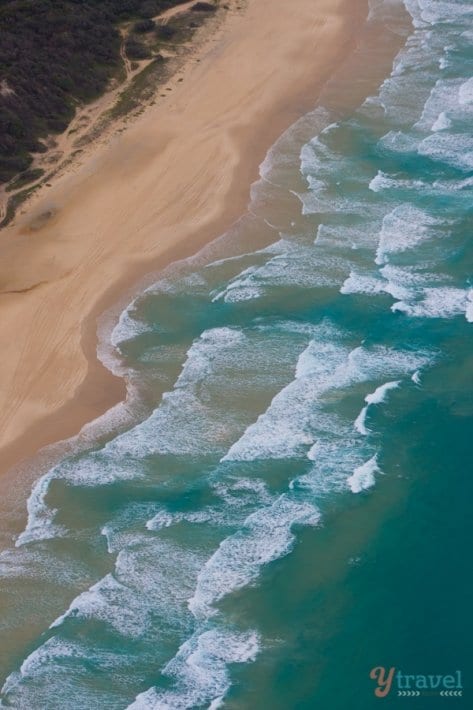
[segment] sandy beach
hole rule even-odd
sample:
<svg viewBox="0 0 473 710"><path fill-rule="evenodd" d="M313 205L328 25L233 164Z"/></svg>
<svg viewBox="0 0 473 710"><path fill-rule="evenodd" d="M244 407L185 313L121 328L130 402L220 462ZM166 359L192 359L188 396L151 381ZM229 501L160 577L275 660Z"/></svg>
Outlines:
<svg viewBox="0 0 473 710"><path fill-rule="evenodd" d="M125 131L91 151L79 169L68 171L34 196L12 225L0 233L0 297L2 366L0 378L0 470L4 472L45 445L76 434L82 426L125 397L125 383L105 369L97 359L97 317L141 277L175 259L186 256L227 229L245 210L250 186L269 147L288 125L313 106L319 89L353 46L366 12L366 0L251 0L238 12L234 3L220 29L194 53L181 73L185 80L173 82L169 96L146 109Z"/></svg>

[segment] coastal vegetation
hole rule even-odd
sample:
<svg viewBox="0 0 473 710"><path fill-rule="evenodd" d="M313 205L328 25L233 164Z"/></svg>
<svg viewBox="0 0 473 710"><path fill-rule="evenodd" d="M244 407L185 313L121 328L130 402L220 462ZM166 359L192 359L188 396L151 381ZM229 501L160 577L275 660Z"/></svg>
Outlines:
<svg viewBox="0 0 473 710"><path fill-rule="evenodd" d="M33 165L34 156L47 150L45 139L52 134L64 132L79 106L96 98L110 85L111 80L123 78L123 52L130 61L152 59L155 54L155 45L158 40L170 40L179 31L171 25L156 26L154 18L166 10L183 3L184 0L62 0L0 0L0 183L10 183L10 188L22 186L39 177ZM128 23L130 28L124 41L119 27L120 23Z"/></svg>

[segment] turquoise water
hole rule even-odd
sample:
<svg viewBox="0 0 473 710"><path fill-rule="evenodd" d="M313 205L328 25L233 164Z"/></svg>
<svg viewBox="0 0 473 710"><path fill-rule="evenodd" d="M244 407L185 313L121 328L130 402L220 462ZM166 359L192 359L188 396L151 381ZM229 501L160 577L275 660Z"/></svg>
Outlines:
<svg viewBox="0 0 473 710"><path fill-rule="evenodd" d="M342 110L335 97L340 95L341 75L326 87L315 110L292 127L268 153L247 214L231 230L192 259L171 266L123 312L109 339L103 339L100 356L129 379L129 401L82 434L74 451L40 477L29 496L27 527L0 556L2 706L24 709L271 708L366 709L384 704L428 709L453 703L469 708L471 653L471 448L473 401L471 391L473 298L471 249L473 164L473 5L465 2L418 0L382 2L372 2L365 44L352 61L365 64L372 83L394 45L403 45L366 100L354 101L364 79L351 88L354 108ZM418 675L463 672L464 697L451 699L433 695L401 700L394 689L383 702L374 696L370 670L378 665Z"/></svg>

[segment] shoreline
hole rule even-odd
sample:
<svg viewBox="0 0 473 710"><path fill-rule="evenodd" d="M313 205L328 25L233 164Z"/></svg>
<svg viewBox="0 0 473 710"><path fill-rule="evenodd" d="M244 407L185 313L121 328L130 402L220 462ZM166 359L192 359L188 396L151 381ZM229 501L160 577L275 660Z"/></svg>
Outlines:
<svg viewBox="0 0 473 710"><path fill-rule="evenodd" d="M8 316L3 336L8 336L2 393L4 415L0 427L1 474L36 455L44 446L73 437L85 425L126 398L126 381L110 372L97 358L97 319L147 275L174 261L189 256L227 230L246 211L251 183L258 178L258 169L272 143L296 120L314 106L319 90L352 49L366 9L365 0L320 1L315 9L311 0L300 0L297 13L288 9L283 1L251 0L243 14L228 16L217 39L205 42L201 63L195 62L182 86L177 87L169 103L148 108L112 145L98 148L75 174L62 175L48 192L38 194L23 216L2 234L2 250L8 237L17 236L17 243L6 249L11 277L1 289L0 307ZM241 73L234 81L235 94L220 91L222 75L239 60ZM293 80L292 64L272 80L269 64L280 68L281 63L293 59L304 75ZM181 130L197 127L197 139L184 138L168 124L177 118ZM173 201L158 211L153 200L162 187ZM183 160L196 143L198 152L189 171ZM116 177L127 157L132 165L127 174ZM84 250L76 244L88 226L89 232ZM177 165L173 174L165 173L172 185L163 185L162 173ZM235 95L246 101L247 113L235 104ZM67 254L56 254L57 247L73 251L72 265ZM98 250L102 246L91 273L87 263ZM65 312L57 304L71 300L73 308ZM53 325L53 337L44 344L44 332ZM150 159L146 138L156 139ZM209 111L208 96L213 94L215 112ZM274 51L269 60L262 56L270 45ZM197 80L190 93L187 86L193 77ZM199 77L204 86L203 97L199 95ZM163 237L155 244L155 232L160 231ZM307 19L313 15L313 26L307 29ZM161 116L164 126L152 125ZM24 264L25 257L32 257L32 264ZM133 192L139 192L137 204L133 200ZM225 159L229 162L228 170L221 167ZM117 203L122 219L116 219ZM252 65L260 60L261 71ZM138 249L146 256L135 257ZM137 236L132 245L127 239ZM132 210L138 204L141 213Z"/></svg>

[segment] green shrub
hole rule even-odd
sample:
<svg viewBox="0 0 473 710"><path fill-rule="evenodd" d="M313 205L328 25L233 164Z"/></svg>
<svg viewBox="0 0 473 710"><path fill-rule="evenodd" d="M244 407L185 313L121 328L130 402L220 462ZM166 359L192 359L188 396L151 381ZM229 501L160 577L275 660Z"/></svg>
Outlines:
<svg viewBox="0 0 473 710"><path fill-rule="evenodd" d="M151 56L150 51L146 46L137 40L133 37L131 37L126 40L125 47L126 54L129 59L133 59L137 60L146 59Z"/></svg>
<svg viewBox="0 0 473 710"><path fill-rule="evenodd" d="M208 2L197 2L196 4L192 6L192 11L201 12L215 12L216 10L216 6Z"/></svg>
<svg viewBox="0 0 473 710"><path fill-rule="evenodd" d="M181 4L184 0L0 0L0 73L2 82L6 82L9 92L0 96L0 183L10 181L15 175L28 169L32 159L29 153L44 152L47 148L41 140L49 134L64 131L74 114L77 103L94 100L105 90L111 78L119 76L123 66L120 56L121 37L116 27L117 22L136 20L135 31L139 34L155 30L155 23L150 19L171 7ZM150 57L150 51L133 36L126 44L126 54L132 61Z"/></svg>
<svg viewBox="0 0 473 710"><path fill-rule="evenodd" d="M177 31L173 26L167 24L165 25L159 25L156 27L155 34L158 40L168 41L176 35Z"/></svg>
<svg viewBox="0 0 473 710"><path fill-rule="evenodd" d="M133 29L134 32L140 34L144 34L152 31L155 27L155 22L150 19L146 19L138 21L134 24Z"/></svg>
<svg viewBox="0 0 473 710"><path fill-rule="evenodd" d="M45 171L39 168L34 169L30 169L23 172L12 182L6 187L6 191L9 192L20 188L30 183L39 180L43 176Z"/></svg>

